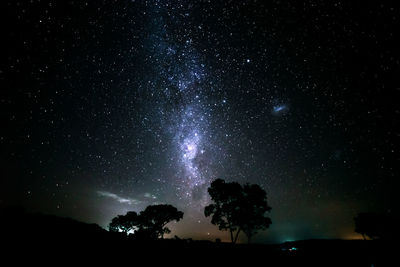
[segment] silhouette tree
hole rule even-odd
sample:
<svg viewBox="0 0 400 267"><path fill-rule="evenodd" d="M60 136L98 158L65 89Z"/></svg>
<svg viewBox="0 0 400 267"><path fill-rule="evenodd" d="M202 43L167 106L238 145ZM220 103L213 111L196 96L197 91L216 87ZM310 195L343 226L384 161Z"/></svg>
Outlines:
<svg viewBox="0 0 400 267"><path fill-rule="evenodd" d="M220 230L229 230L232 243L236 243L239 235L242 230L248 238L248 242L250 242L252 237L260 230L267 229L271 223L271 219L265 216L265 213L271 210L267 203L267 198L266 193L260 186L247 184L243 186L235 182L227 183L221 179L214 180L208 190L208 191L214 203L205 207L205 217L212 216L211 223L218 226Z"/></svg>
<svg viewBox="0 0 400 267"><path fill-rule="evenodd" d="M127 232L127 230L120 226L123 219L124 215L119 215L115 217L114 217L108 226L108 228L110 232L118 232L122 231L123 232Z"/></svg>
<svg viewBox="0 0 400 267"><path fill-rule="evenodd" d="M119 215L112 219L112 220L108 227L109 231L116 232L122 232L127 233L132 230L133 230L136 238L143 239L155 239L160 237L163 238L165 233L170 233L171 231L166 226L169 222L174 221L178 221L183 218L183 212L179 211L171 205L163 204L165 205L150 205L144 210L138 214L132 210L125 215Z"/></svg>
<svg viewBox="0 0 400 267"><path fill-rule="evenodd" d="M164 234L172 232L165 226L172 221L178 221L183 218L183 212L179 211L171 205L165 204L160 205L151 205L147 207L144 211L140 212L139 217L140 223L140 227L139 231L143 232L147 232L147 235L151 236L164 238Z"/></svg>
<svg viewBox="0 0 400 267"><path fill-rule="evenodd" d="M367 220L368 222L366 213L359 213L354 219L355 226L355 230L354 231L361 234L364 240L366 240L366 234L368 231L369 226L368 225Z"/></svg>
<svg viewBox="0 0 400 267"><path fill-rule="evenodd" d="M260 230L266 230L272 222L270 218L265 216L266 212L270 212L271 208L267 203L267 194L259 185L253 184L251 185L247 184L243 186L243 198L240 204L240 216L238 216L238 224L243 231L246 235L248 239L248 243L250 243L252 237Z"/></svg>
<svg viewBox="0 0 400 267"><path fill-rule="evenodd" d="M111 232L122 232L127 233L132 230L136 230L138 229L140 225L140 221L138 216L136 212L132 211L131 211L124 215L119 215L113 218L111 222L108 227Z"/></svg>
<svg viewBox="0 0 400 267"><path fill-rule="evenodd" d="M228 183L221 179L217 179L212 182L210 187L208 188L208 192L210 196L214 203L206 206L204 212L206 217L211 216L211 223L218 226L220 230L227 230L230 232L231 242L236 243L238 237L240 232L240 228L237 223L238 211L239 204L241 197L241 191L242 189L239 183L234 182ZM234 237L235 230L236 232Z"/></svg>
<svg viewBox="0 0 400 267"><path fill-rule="evenodd" d="M368 212L364 213L360 213L354 218L355 226L355 232L360 233L363 237L365 241L367 235L370 239L374 239L385 238L383 239L397 238L399 235L398 224L399 226L399 218L392 215L392 214L372 212Z"/></svg>

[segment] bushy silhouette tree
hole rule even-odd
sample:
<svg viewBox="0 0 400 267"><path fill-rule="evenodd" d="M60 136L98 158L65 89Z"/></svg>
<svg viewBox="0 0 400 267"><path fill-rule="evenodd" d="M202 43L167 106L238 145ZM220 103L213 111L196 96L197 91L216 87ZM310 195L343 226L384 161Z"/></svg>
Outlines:
<svg viewBox="0 0 400 267"><path fill-rule="evenodd" d="M171 233L170 229L165 226L172 221L178 221L183 218L183 212L179 211L171 205L164 204L162 205L151 205L147 207L144 211L140 212L140 228L150 232L154 233L156 237L160 237L163 238L165 233Z"/></svg>
<svg viewBox="0 0 400 267"><path fill-rule="evenodd" d="M139 218L136 212L132 211L131 211L124 215L119 215L112 219L112 220L108 227L111 232L121 232L128 233L129 231L138 229L140 224Z"/></svg>
<svg viewBox="0 0 400 267"><path fill-rule="evenodd" d="M217 179L211 183L211 186L207 189L214 203L205 207L205 217L211 216L211 223L218 226L220 230L229 230L232 243L236 243L239 235L242 230L248 238L249 243L252 237L260 230L267 229L271 223L271 219L265 216L265 213L271 210L267 203L267 196L265 191L257 185L251 185L247 184L243 186L235 182L226 183L223 179Z"/></svg>
<svg viewBox="0 0 400 267"><path fill-rule="evenodd" d="M183 218L183 212L179 211L171 205L150 205L144 210L138 214L132 210L125 215L119 215L112 219L112 220L108 227L110 231L115 232L122 232L127 233L130 231L134 231L135 236L140 239L155 239L160 237L163 238L165 233L170 233L170 229L168 229L165 225L172 221L178 221Z"/></svg>

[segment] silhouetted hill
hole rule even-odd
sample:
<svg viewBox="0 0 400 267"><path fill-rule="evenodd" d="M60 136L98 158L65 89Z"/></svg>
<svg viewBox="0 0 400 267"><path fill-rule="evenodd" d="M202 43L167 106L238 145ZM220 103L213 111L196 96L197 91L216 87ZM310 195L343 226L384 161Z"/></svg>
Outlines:
<svg viewBox="0 0 400 267"><path fill-rule="evenodd" d="M0 226L1 240L5 247L2 252L6 257L10 257L15 266L19 263L73 264L80 263L98 264L103 263L138 265L150 265L161 264L186 265L207 264L211 265L280 266L390 266L390 261L394 256L397 243L387 241L341 240L309 240L290 242L277 245L251 244L242 244L218 243L207 241L197 241L181 239L170 239L151 241L138 240L124 234L108 232L97 225L84 223L68 218L62 218L50 215L25 213L21 210L12 209L0 211Z"/></svg>
<svg viewBox="0 0 400 267"><path fill-rule="evenodd" d="M70 218L65 218L37 213L26 213L21 209L7 209L0 212L0 226L2 230L3 238L10 240L24 240L24 242L32 242L37 239L42 240L63 240L67 241L72 240L91 240L94 238L98 239L106 236L108 232L96 224L89 224L77 221Z"/></svg>

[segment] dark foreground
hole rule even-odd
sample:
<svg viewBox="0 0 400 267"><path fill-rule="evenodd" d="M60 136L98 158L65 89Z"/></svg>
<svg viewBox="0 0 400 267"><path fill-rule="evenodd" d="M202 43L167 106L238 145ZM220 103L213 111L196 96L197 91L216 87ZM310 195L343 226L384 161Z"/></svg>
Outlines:
<svg viewBox="0 0 400 267"><path fill-rule="evenodd" d="M368 241L358 240L309 240L286 243L277 245L248 244L239 244L235 245L205 241L197 241L174 239L169 239L153 241L137 240L115 233L108 232L94 224L86 224L69 219L37 214L28 214L14 213L1 216L1 261L11 260L9 266L15 266L21 264L66 265L80 265L87 264L91 266L96 264L130 266L151 266L155 265L184 266L208 265L233 266L241 265L246 266L397 266L398 262L393 260L397 252L398 244L393 241L383 240Z"/></svg>

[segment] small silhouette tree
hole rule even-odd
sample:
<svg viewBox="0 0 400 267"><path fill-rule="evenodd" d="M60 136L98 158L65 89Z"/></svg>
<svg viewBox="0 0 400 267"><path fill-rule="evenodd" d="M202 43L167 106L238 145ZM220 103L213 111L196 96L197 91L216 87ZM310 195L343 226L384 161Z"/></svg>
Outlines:
<svg viewBox="0 0 400 267"><path fill-rule="evenodd" d="M399 236L399 232L398 228L399 222L399 218L391 214L386 213L368 212L363 213L359 213L354 219L355 225L355 232L360 233L363 237L365 241L367 235L371 239L379 239L381 238L386 239L395 238Z"/></svg>
<svg viewBox="0 0 400 267"><path fill-rule="evenodd" d="M144 211L140 212L139 216L140 218L140 230L149 232L154 234L155 237L159 237L164 238L164 234L172 232L165 226L172 221L178 221L183 218L183 212L179 211L171 205L165 204L161 205L151 205L147 207Z"/></svg>
<svg viewBox="0 0 400 267"><path fill-rule="evenodd" d="M364 240L366 240L366 235L369 235L366 233L369 233L371 226L370 227L369 217L368 213L359 213L354 219L355 225L355 229L354 231L361 234Z"/></svg>

